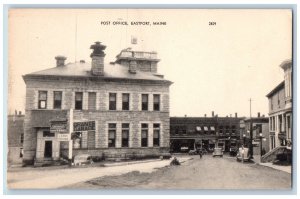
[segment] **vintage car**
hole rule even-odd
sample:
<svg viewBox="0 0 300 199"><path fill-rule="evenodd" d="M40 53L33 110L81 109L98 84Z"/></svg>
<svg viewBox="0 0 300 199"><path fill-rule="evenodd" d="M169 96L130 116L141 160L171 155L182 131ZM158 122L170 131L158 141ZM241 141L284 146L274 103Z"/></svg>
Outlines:
<svg viewBox="0 0 300 199"><path fill-rule="evenodd" d="M244 148L240 147L238 150L236 157L236 160L239 161L250 161L250 157L249 148L245 148L244 146Z"/></svg>
<svg viewBox="0 0 300 199"><path fill-rule="evenodd" d="M222 148L214 148L213 154L212 155L213 157L218 156L223 157L223 153Z"/></svg>
<svg viewBox="0 0 300 199"><path fill-rule="evenodd" d="M193 149L189 151L188 154L191 155L198 155L199 154L199 150L197 149Z"/></svg>
<svg viewBox="0 0 300 199"><path fill-rule="evenodd" d="M75 167L77 165L81 166L79 165L92 164L93 164L93 161L91 155L87 154L78 154L80 155L76 155L74 158L74 163Z"/></svg>

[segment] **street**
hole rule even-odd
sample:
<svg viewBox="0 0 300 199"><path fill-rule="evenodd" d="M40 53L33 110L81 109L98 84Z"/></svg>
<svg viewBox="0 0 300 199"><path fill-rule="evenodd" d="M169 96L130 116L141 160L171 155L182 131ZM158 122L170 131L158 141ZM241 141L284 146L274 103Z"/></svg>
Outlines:
<svg viewBox="0 0 300 199"><path fill-rule="evenodd" d="M214 158L210 155L204 155L202 159L197 156L193 156L194 159L186 162L179 166L172 166L163 168L151 173L141 173L136 171L118 176L103 177L85 182L72 185L66 188L77 188L96 189L115 188L120 189L124 188L133 189L287 189L291 188L291 174L251 163L246 163L236 162L235 158L225 156L222 158L216 157Z"/></svg>
<svg viewBox="0 0 300 199"><path fill-rule="evenodd" d="M75 189L79 188L88 189L111 189L115 188L120 189L124 188L131 189L287 189L291 188L291 174L281 171L251 163L246 163L236 162L235 158L224 156L223 158L217 157L214 158L210 155L204 155L202 159L197 156L179 156L178 159L184 162L179 166L169 166L169 160L147 162L129 165L123 165L108 167L104 167L70 168L66 167L62 168L53 168L49 167L39 168L21 168L16 171L8 171L8 187L15 189L54 189L58 188L69 189Z"/></svg>

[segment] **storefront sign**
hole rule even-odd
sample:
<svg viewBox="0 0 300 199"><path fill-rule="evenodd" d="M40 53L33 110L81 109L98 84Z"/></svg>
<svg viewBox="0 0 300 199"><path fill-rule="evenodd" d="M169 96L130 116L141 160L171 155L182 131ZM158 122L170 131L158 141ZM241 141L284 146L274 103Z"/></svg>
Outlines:
<svg viewBox="0 0 300 199"><path fill-rule="evenodd" d="M67 133L67 121L51 121L50 124L50 132L54 133L59 132L63 132Z"/></svg>
<svg viewBox="0 0 300 199"><path fill-rule="evenodd" d="M70 139L70 135L68 134L64 134L61 133L57 134L57 139L59 139L61 141L69 141Z"/></svg>
<svg viewBox="0 0 300 199"><path fill-rule="evenodd" d="M74 133L76 131L84 131L95 130L95 121L88 121L86 122L74 122L73 125L73 129Z"/></svg>

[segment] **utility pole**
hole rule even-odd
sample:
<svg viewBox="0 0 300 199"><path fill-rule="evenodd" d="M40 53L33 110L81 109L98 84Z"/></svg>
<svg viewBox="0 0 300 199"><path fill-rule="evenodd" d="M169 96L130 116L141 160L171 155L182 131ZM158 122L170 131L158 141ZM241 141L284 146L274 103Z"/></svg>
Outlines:
<svg viewBox="0 0 300 199"><path fill-rule="evenodd" d="M250 159L253 159L253 143L252 145L253 137L253 133L252 122L252 118L251 107L252 109L251 104L252 100L250 97L250 141L249 145Z"/></svg>

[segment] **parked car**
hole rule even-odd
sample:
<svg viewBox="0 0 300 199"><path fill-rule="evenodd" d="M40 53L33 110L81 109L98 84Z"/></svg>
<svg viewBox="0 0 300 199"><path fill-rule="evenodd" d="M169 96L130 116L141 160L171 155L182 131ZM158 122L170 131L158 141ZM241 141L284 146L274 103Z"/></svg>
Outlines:
<svg viewBox="0 0 300 199"><path fill-rule="evenodd" d="M222 148L214 148L213 155L212 153L213 157L218 156L223 157L223 153Z"/></svg>
<svg viewBox="0 0 300 199"><path fill-rule="evenodd" d="M246 161L250 161L250 157L249 148L245 148L244 146L244 148L240 147L238 150L237 155L236 157L237 161L243 161L241 160ZM244 152L244 156L242 155Z"/></svg>
<svg viewBox="0 0 300 199"><path fill-rule="evenodd" d="M188 154L191 155L198 155L199 154L199 150L197 149L193 149L189 151Z"/></svg>
<svg viewBox="0 0 300 199"><path fill-rule="evenodd" d="M89 154L79 154L78 156L77 154L74 158L74 163L75 167L77 165L92 164L93 164L92 156Z"/></svg>
<svg viewBox="0 0 300 199"><path fill-rule="evenodd" d="M235 147L230 147L229 152L230 156L236 156L237 154L237 149L238 151L237 147L233 146Z"/></svg>

